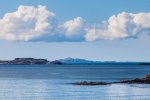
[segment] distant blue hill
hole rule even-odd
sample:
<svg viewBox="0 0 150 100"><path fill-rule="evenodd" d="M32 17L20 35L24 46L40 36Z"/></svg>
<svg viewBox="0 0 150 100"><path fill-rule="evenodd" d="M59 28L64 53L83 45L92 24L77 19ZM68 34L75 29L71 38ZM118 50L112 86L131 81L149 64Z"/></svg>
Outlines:
<svg viewBox="0 0 150 100"><path fill-rule="evenodd" d="M56 60L66 64L86 64L95 63L99 63L99 62L87 60L86 59L72 58L68 57L70 58L68 58Z"/></svg>
<svg viewBox="0 0 150 100"><path fill-rule="evenodd" d="M135 65L136 64L140 65L138 64L143 65L150 65L150 63L144 62L122 62L108 61L95 61L83 59L77 58L69 58L71 57L63 59L56 60L65 64L99 64L108 65L106 64L117 65L115 64L120 65L120 64L123 65L121 64L125 65L129 65L134 64Z"/></svg>

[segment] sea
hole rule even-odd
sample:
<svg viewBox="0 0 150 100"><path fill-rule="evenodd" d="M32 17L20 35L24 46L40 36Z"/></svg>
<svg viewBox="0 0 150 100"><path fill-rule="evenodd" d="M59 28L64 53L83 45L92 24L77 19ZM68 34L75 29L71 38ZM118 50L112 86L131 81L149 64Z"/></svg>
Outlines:
<svg viewBox="0 0 150 100"><path fill-rule="evenodd" d="M125 80L144 77L146 74L150 74L150 66L146 65L0 65L0 100L150 100L150 85L148 84L117 84L98 86L82 86L72 85L72 83L77 82L87 81L110 82L114 82L122 80Z"/></svg>

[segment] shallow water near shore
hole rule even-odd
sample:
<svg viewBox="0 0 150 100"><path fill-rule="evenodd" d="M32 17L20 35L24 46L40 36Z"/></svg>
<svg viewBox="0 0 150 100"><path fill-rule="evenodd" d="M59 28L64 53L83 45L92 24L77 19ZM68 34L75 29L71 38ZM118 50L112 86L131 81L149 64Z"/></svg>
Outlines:
<svg viewBox="0 0 150 100"><path fill-rule="evenodd" d="M146 84L116 84L101 86L78 86L70 84L71 83L75 82L88 81L93 81L112 82L122 80L137 78L141 78L150 73L150 66L127 65L0 65L0 100L149 100L150 98L150 85Z"/></svg>

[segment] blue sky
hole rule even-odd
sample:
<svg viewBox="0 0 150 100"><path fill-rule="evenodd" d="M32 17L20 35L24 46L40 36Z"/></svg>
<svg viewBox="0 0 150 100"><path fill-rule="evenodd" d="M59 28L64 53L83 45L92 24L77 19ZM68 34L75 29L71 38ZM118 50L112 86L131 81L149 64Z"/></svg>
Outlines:
<svg viewBox="0 0 150 100"><path fill-rule="evenodd" d="M115 14L117 14L123 11L135 13L142 12L149 12L150 10L149 4L150 2L149 0L136 0L136 3L135 1L127 0L124 1L118 0L115 1L111 0L74 0L65 1L67 0L62 1L56 0L12 0L14 1L6 0L2 0L0 4L1 8L0 12L1 16L7 12L11 11L15 11L18 7L20 5L25 5L32 6L43 5L47 6L49 10L55 12L57 16L61 20L67 20L73 18L77 16L80 16L84 18L90 22L95 22L107 19L112 15Z"/></svg>
<svg viewBox="0 0 150 100"><path fill-rule="evenodd" d="M116 37L111 34L108 36L102 35L104 34L95 33L98 38L93 38L89 37L92 34L90 30L91 27L96 25L97 28L93 28L98 32L101 30L110 30L106 28L99 28L99 24L100 24L104 21L108 22L111 16L116 15L123 15L125 14L121 12L126 12L125 15L138 17L137 15L128 14L131 13L136 14L141 13L145 13L146 19L150 10L150 0L138 0L134 1L128 0L98 0L62 0L64 1L56 0L12 0L14 1L7 0L0 1L0 2L0 14L1 20L6 13L11 13L17 10L19 6L31 6L37 8L39 5L46 6L48 11L54 13L58 23L62 24L61 26L65 25L61 31L65 33L65 36L59 36L63 38L58 38L57 34L52 37L45 35L39 38L35 41L23 39L18 38L12 41L10 38L2 38L0 41L1 50L0 51L0 59L12 59L16 57L25 57L46 58L52 60L62 58L71 57L78 58L82 58L94 60L111 61L150 61L150 47L149 42L150 44L150 38L149 33L145 32L145 31L141 34L135 35L129 33L120 35ZM82 26L82 21L87 23L83 25L84 27L88 28L87 34L89 33L86 40L81 39L85 36L77 36L72 42L72 37L64 37L74 33L70 33L65 30L69 30L66 23L73 20L81 23L78 25L82 27L75 33L84 33ZM50 39L56 38L58 41L43 41L47 36L49 40ZM138 21L135 23L139 23L143 22L142 25L149 28L147 24L142 21ZM112 23L107 23L107 26L112 25ZM0 32L4 34L5 30ZM13 16L8 18L13 19ZM141 31L145 30L145 27ZM137 38L132 38L132 36L135 37ZM62 42L58 40L63 40ZM129 26L131 25L129 22ZM0 24L0 26L2 25L4 24ZM131 20L133 19L128 19ZM104 26L106 25L101 25Z"/></svg>

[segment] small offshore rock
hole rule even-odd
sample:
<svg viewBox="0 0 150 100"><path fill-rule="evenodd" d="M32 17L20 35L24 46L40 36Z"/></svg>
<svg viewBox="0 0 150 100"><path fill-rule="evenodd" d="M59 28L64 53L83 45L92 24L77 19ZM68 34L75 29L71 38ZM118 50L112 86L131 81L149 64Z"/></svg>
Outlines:
<svg viewBox="0 0 150 100"><path fill-rule="evenodd" d="M108 85L112 83L102 82L89 82L85 81L83 82L77 82L72 84L77 85Z"/></svg>

